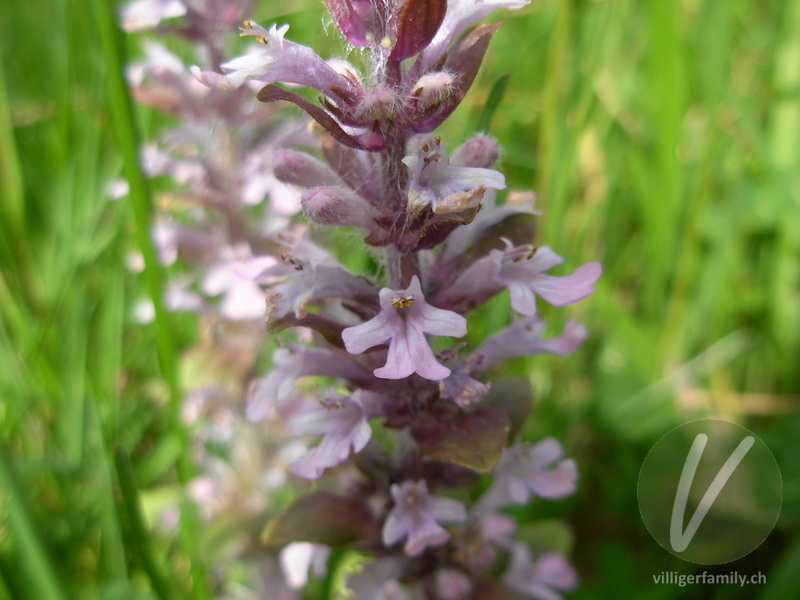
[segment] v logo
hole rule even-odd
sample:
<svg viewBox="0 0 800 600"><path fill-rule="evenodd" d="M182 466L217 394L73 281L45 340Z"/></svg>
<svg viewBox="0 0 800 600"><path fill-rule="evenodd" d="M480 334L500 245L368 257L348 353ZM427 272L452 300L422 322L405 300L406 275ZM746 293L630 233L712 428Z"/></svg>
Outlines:
<svg viewBox="0 0 800 600"><path fill-rule="evenodd" d="M739 444L717 474L707 490L687 525L686 530L682 531L687 501L696 470L708 441L708 436L704 434L698 434L695 438L683 467L675 498L670 526L670 543L674 551L683 552L691 542L700 525L706 516L724 486L744 457L754 444L755 440L753 436L746 437Z"/></svg>

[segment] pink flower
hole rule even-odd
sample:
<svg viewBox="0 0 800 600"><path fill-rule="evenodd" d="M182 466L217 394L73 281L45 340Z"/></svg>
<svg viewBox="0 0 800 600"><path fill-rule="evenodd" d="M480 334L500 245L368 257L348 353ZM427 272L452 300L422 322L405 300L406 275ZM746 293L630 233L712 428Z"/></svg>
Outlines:
<svg viewBox="0 0 800 600"><path fill-rule="evenodd" d="M537 317L528 317L514 320L512 324L485 340L469 357L472 375L483 375L494 365L516 357L547 353L566 356L585 341L587 333L585 328L573 320L567 322L561 335L546 339L541 338L546 323Z"/></svg>
<svg viewBox="0 0 800 600"><path fill-rule="evenodd" d="M389 343L387 363L373 372L378 377L388 379L401 379L416 373L429 380L441 380L450 375L450 369L437 362L424 334L463 337L466 333L466 319L454 312L433 307L425 301L418 278L415 274L407 290L398 291L383 287L380 292L380 313L367 322L343 330L342 336L346 349L352 354L360 354L372 347Z"/></svg>
<svg viewBox="0 0 800 600"><path fill-rule="evenodd" d="M535 297L539 296L555 307L575 303L593 293L593 286L603 270L598 262L586 263L567 276L556 276L544 274L551 268L562 263L563 259L547 246L536 248L529 245L515 246L509 239L501 238L506 246L505 250L492 250L488 256L473 263L444 293L447 303L453 306L480 304L505 287L509 289L512 309L528 317L536 314Z"/></svg>
<svg viewBox="0 0 800 600"><path fill-rule="evenodd" d="M354 452L359 452L365 447L372 434L362 400L361 391L357 391L350 397L341 397L321 402L319 408L301 415L292 422L292 433L297 436L314 435L322 435L322 441L309 455L294 462L289 466L293 473L307 479L315 479L321 476L325 469L338 465L349 457L351 446Z"/></svg>
<svg viewBox="0 0 800 600"><path fill-rule="evenodd" d="M382 538L385 545L389 546L404 538L408 538L404 550L407 555L413 556L422 552L426 547L440 545L449 539L450 535L437 522L465 521L466 513L463 503L455 500L435 497L429 494L424 479L417 482L406 481L401 484L393 484L390 489L395 505L389 514L382 530Z"/></svg>
<svg viewBox="0 0 800 600"><path fill-rule="evenodd" d="M249 253L249 247L239 246L230 250L231 259L210 267L203 276L202 287L204 293L210 296L222 295L219 310L222 316L230 320L261 320L264 315L264 293L256 282L257 277L262 271L276 264L276 259L270 255L254 256L246 256L240 259L236 256Z"/></svg>
<svg viewBox="0 0 800 600"><path fill-rule="evenodd" d="M536 313L535 302L535 295L540 296L553 306L561 306L576 302L590 295L593 291L593 285L602 273L600 263L592 262L582 265L569 275L561 276L546 275L544 272L563 262L562 258L546 246L536 249L527 246L515 247L507 240L503 239L507 247L503 255L499 276L500 281L508 288L511 296L511 305L514 310L526 316L531 316Z"/></svg>
<svg viewBox="0 0 800 600"><path fill-rule="evenodd" d="M295 382L299 377L316 376L334 377L365 385L372 379L370 372L357 364L348 354L338 350L295 345L285 348L277 348L272 357L272 369L263 377L253 380L248 388L246 414L248 420L255 421L263 419L275 408L277 413L285 418L305 409L302 393L295 387Z"/></svg>
<svg viewBox="0 0 800 600"><path fill-rule="evenodd" d="M438 138L434 138L421 146L417 155L406 156L402 162L409 168L411 176L408 197L408 209L413 215L420 212L429 204L434 213L457 213L479 205L487 188L502 189L506 187L504 175L492 169L451 164L451 160Z"/></svg>
<svg viewBox="0 0 800 600"><path fill-rule="evenodd" d="M511 565L503 576L504 582L516 591L536 600L561 600L562 596L559 592L572 590L577 586L578 578L574 569L562 555L556 552L545 552L534 561L528 548L525 544L515 543L512 548L511 557Z"/></svg>
<svg viewBox="0 0 800 600"><path fill-rule="evenodd" d="M360 84L355 83L348 78L338 73L310 48L284 39L289 26L285 25L278 27L274 25L268 30L251 21L246 21L243 35L256 37L262 44L246 55L236 58L221 65L224 75L213 71L204 71L196 66L191 67L191 71L195 78L206 86L226 90L238 89L249 79L264 83L281 82L311 87L338 99L338 94L344 94L348 97L361 92Z"/></svg>
<svg viewBox="0 0 800 600"><path fill-rule="evenodd" d="M524 444L505 449L494 470L494 483L480 500L476 510L477 514L485 514L486 512L514 504L521 505L528 504L532 495L548 499L558 499L575 493L578 475L575 460L564 457L564 451L560 443L554 438L548 437L533 445Z"/></svg>
<svg viewBox="0 0 800 600"><path fill-rule="evenodd" d="M497 9L504 8L516 10L528 4L530 0L487 0L480 2L472 0L449 0L446 15L428 47L423 51L419 62L426 67L434 64L441 59L453 41L467 29L478 21Z"/></svg>

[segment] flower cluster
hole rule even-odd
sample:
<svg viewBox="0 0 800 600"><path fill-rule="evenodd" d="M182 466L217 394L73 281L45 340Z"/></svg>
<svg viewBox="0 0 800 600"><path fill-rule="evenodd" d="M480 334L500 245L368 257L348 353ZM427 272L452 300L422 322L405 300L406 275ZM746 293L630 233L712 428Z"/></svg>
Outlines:
<svg viewBox="0 0 800 600"><path fill-rule="evenodd" d="M122 8L121 25L130 32L155 30L168 44L150 35L142 38L142 56L128 67L129 85L136 100L165 115L170 127L161 130L158 140L141 149L141 164L146 174L160 183L151 235L162 262L170 270L165 302L170 311L191 311L199 315L199 342L182 353L183 420L193 433L192 457L200 473L189 483L187 493L197 504L208 531L231 531L217 538L210 558L220 598L240 597L233 590L248 556L258 557L247 566L250 589L269 589L271 598L294 600L298 597L289 574L302 557L288 552L284 561L260 551L257 524L265 513L275 509L275 495L290 482L289 464L308 452L307 443L291 435L278 420L249 421L240 408L264 341L264 292L255 279L266 269L280 265L278 237L301 234L304 228L298 220L300 194L294 187L281 182L274 173L279 149L308 147L316 142L304 120L288 119L278 108L261 104L245 88L235 92L214 91L197 82L179 56L166 47L183 50L210 67L220 63L237 25L252 8L251 0L136 0ZM177 506L165 505L158 522L169 529L177 524ZM141 300L134 309L137 321L153 319L152 302ZM112 198L127 194L127 181L115 181L110 189ZM142 269L142 256L131 253L129 267Z"/></svg>
<svg viewBox="0 0 800 600"><path fill-rule="evenodd" d="M476 24L496 8L521 9L529 0L326 0L332 19L349 44L362 49L362 68L341 59L325 60L310 48L286 39L288 27L244 21L241 34L255 41L247 55L206 68L192 66L191 76L160 48L134 81L139 97L199 120L213 110L225 138L228 164L220 165L202 153L179 158L153 153L151 174L168 171L191 191L193 226L160 223L155 233L166 262L180 255L203 265L197 298L183 282L186 303L260 333L262 315L269 333L284 332L272 353L271 370L248 385L245 413L251 421L277 423L300 440L317 439L288 467L298 479L326 481L314 491L300 496L272 519L263 535L269 549L278 551L290 585L301 588L312 565L322 569L331 547L356 549L369 562L345 581L355 599L412 598L467 600L505 592L531 598L556 598L577 585L577 576L562 554L515 541L515 523L500 511L509 506L568 496L576 489L577 469L554 438L527 445L515 439L531 400L526 382L499 376L503 361L541 353L566 355L582 343L587 331L571 320L557 337L545 337L536 298L558 307L589 297L601 272L599 263L588 263L563 276L549 273L563 261L550 247L532 245L535 211L525 195L509 194L505 204L497 201L497 191L506 189L505 177L494 168L500 152L495 140L481 134L449 152L434 130L454 111L471 88L498 23ZM128 15L148 24L183 14L192 24L215 8L223 25L242 12L244 3L138 0ZM351 272L325 247L332 227L356 229L380 265L378 276ZM471 348L461 340L469 334L469 314L506 289L515 316L509 325ZM276 102L291 102L308 114L314 126L301 130L278 121L273 109ZM215 148L180 130L168 138L172 148ZM255 226L239 208L261 202L268 195L271 203ZM209 38L207 55L219 59L221 43ZM483 476L491 482L477 498L470 494ZM143 93L147 77L162 88ZM244 120L251 126L247 136L234 126ZM254 97L266 108L243 109ZM304 97L302 88L311 89L316 101ZM210 235L220 221L225 233Z"/></svg>

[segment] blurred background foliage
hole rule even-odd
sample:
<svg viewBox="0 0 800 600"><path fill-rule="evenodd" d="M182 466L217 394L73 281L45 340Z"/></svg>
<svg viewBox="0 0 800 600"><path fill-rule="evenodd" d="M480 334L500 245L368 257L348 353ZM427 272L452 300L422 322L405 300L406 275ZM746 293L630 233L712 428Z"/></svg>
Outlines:
<svg viewBox="0 0 800 600"><path fill-rule="evenodd" d="M523 12L494 15L505 24L493 41L476 85L442 134L451 149L476 131L490 90L504 74L510 74L505 95L488 128L504 148L500 166L514 190L534 189L542 212L536 242L553 246L572 267L591 259L603 262L604 275L591 299L563 310L542 309L554 330L567 318L579 318L591 331L587 344L569 358L545 357L516 362L511 369L533 378L538 403L523 432L530 439L556 434L579 461L582 477L577 497L516 512L522 525L531 514L565 520L571 527L572 556L584 580L574 598L800 598L800 368L800 1L538 0ZM12 0L0 12L0 482L0 598L28 599L213 597L214 542L185 509L179 536L157 535L136 508L181 497L182 483L192 476L189 437L169 396L177 353L198 335L191 317L170 318L170 328L137 325L130 316L135 299L148 293L147 282L125 269L125 254L135 247L135 212L129 203L107 201L105 190L135 140L120 135L119 118L127 109L112 87L119 65L110 40L111 5L104 0ZM705 568L675 559L652 540L640 519L636 501L637 472L650 446L673 426L700 417L719 417L749 426L772 448L784 476L784 507L776 529L759 549L735 563ZM296 0L287 4L263 2L254 18L291 23L291 37L332 56L344 47L315 0ZM653 576L665 571L767 573L767 585L756 588L653 585ZM478 337L509 319L501 298L473 320L471 334ZM146 138L164 119L137 108L138 126Z"/></svg>

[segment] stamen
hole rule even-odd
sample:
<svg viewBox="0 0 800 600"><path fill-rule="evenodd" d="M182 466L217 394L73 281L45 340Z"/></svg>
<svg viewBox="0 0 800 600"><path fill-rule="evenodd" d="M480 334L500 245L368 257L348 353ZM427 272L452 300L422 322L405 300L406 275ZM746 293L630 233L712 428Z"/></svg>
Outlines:
<svg viewBox="0 0 800 600"><path fill-rule="evenodd" d="M538 247L527 246L530 250L513 258L513 262L519 262L523 261L530 260L534 257L538 250ZM525 251L525 246L519 249Z"/></svg>
<svg viewBox="0 0 800 600"><path fill-rule="evenodd" d="M365 35L366 40L371 43L375 42L375 35L371 32L367 32Z"/></svg>
<svg viewBox="0 0 800 600"><path fill-rule="evenodd" d="M381 47L385 49L389 49L392 47L393 43L391 39L387 37L384 37L381 41L380 43Z"/></svg>
<svg viewBox="0 0 800 600"><path fill-rule="evenodd" d="M299 271L303 271L303 266L298 260L291 256L287 254L281 254L280 257L281 260L289 265L293 266L295 270Z"/></svg>
<svg viewBox="0 0 800 600"><path fill-rule="evenodd" d="M392 304L397 308L402 308L400 309L406 308L412 305L414 300L414 296L412 294L398 297L392 299Z"/></svg>

